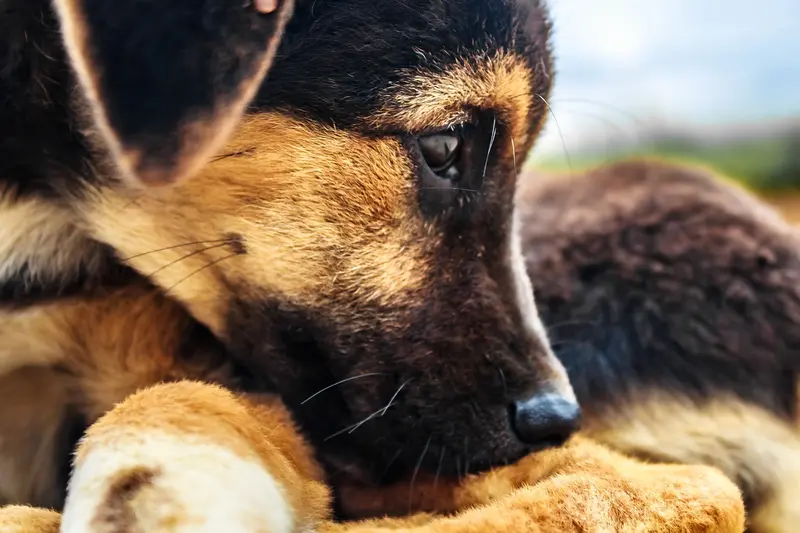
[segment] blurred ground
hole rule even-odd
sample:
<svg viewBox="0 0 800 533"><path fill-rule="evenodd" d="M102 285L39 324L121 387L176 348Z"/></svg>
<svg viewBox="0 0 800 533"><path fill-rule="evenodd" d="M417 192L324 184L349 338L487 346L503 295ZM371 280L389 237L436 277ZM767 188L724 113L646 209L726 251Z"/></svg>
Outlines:
<svg viewBox="0 0 800 533"><path fill-rule="evenodd" d="M647 140L633 147L612 149L605 147L600 149L564 150L562 154L532 157L527 165L544 170L561 171L575 171L627 157L650 156L677 162L696 163L709 167L741 184L777 208L791 221L800 223L800 125L791 121L789 126L761 128L754 126L729 136L711 135L705 136L701 131L694 135L680 134L652 133Z"/></svg>
<svg viewBox="0 0 800 533"><path fill-rule="evenodd" d="M565 171L633 155L645 155L696 162L711 167L747 186L778 206L789 217L800 222L800 76L796 55L788 51L800 49L800 2L796 0L764 0L755 4L749 0L603 0L601 9L587 9L587 0L550 0L554 26L553 38L557 75L552 93L547 98L547 122L530 163L537 168Z"/></svg>
<svg viewBox="0 0 800 533"><path fill-rule="evenodd" d="M800 190L786 191L781 193L761 194L760 196L773 205L790 221L794 223L800 224Z"/></svg>

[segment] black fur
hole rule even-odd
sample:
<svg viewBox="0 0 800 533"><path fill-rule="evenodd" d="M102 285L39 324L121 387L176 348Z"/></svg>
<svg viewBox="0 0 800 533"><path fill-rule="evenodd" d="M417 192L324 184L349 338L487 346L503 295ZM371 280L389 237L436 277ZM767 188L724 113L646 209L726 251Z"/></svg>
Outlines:
<svg viewBox="0 0 800 533"><path fill-rule="evenodd" d="M539 306L555 350L565 364L585 412L601 414L659 390L699 402L728 395L762 407L790 421L798 420L796 390L800 359L800 234L750 197L742 196L703 172L652 162L632 162L610 165L576 179L531 186L534 195L522 199L524 247Z"/></svg>
<svg viewBox="0 0 800 533"><path fill-rule="evenodd" d="M245 81L255 76L271 41L277 43L285 11L291 11L291 2L284 0L276 14L260 15L241 2L145 1L108 3L101 0L75 1L79 20L87 32L89 60L99 87L102 109L124 149L140 154L136 170L157 172L169 179L169 170L177 165L176 157L189 150L194 134L187 129L197 120L208 120L214 112L223 116ZM0 7L0 122L3 134L0 140L0 184L13 187L18 193L61 195L78 192L86 182L116 178L115 172L95 152L102 147L84 135L90 129L88 106L63 44L60 24L50 0L1 0Z"/></svg>
<svg viewBox="0 0 800 533"><path fill-rule="evenodd" d="M98 268L82 266L75 272L47 279L35 278L33 265L26 263L6 279L0 279L0 310L7 311L50 303L59 299L97 294L127 285L140 279L139 274L127 267L116 262L110 253Z"/></svg>
<svg viewBox="0 0 800 533"><path fill-rule="evenodd" d="M56 199L68 191L77 191L81 186L80 179L91 179L88 150L78 130L78 123L70 109L72 94L75 89L73 77L62 46L57 22L47 0L1 0L0 5L0 130L0 188L6 187L22 196L37 195Z"/></svg>
<svg viewBox="0 0 800 533"><path fill-rule="evenodd" d="M187 143L195 142L185 130L199 120L208 120L238 99L242 83L251 79L260 82L258 74L269 48L279 41L283 17L291 11L292 1L283 0L276 11L267 15L257 13L254 8L246 9L248 3L219 0L184 0L120 2L109 3L104 0L73 0L71 9L81 21L85 34L83 38L88 45L88 61L92 68L102 109L109 123L125 149L140 153L142 159L135 166L142 172L170 170L178 166L177 157L184 155Z"/></svg>
<svg viewBox="0 0 800 533"><path fill-rule="evenodd" d="M290 306L267 294L262 302L240 301L234 307L227 330L236 332L230 351L277 390L310 435L324 462L373 482L389 474L387 464L400 471L413 469L423 450L427 450L420 462L423 469L456 475L474 471L526 454L531 448L514 439L507 416L508 405L541 387L548 379L530 362L548 350L522 325L508 263L515 178L514 162L491 155L510 143L503 124L486 115L478 122L480 147L469 161L473 173L488 172L476 189L444 208L421 191L422 210L432 217L432 230L442 235L443 243L433 259L437 269L421 293L407 298L419 303L402 308L368 307L343 293L324 315ZM509 11L507 4L466 0L383 3L360 0L352 2L311 2L299 5L263 89L249 112L278 108L369 135L410 133L373 130L368 119L388 100L386 90L415 72L439 72L460 62L504 51L525 55L535 72L533 92L549 92L548 25L537 2ZM378 368L386 375L354 380L349 386L338 387L304 404L306 397L336 381L371 372ZM351 434L343 429L371 416L377 407L386 406L392 399L399 404ZM527 126L533 131L540 125L544 106L533 105ZM531 145L516 147L521 159ZM461 390L453 392L446 383L459 383ZM489 142L493 126L496 130L493 144ZM250 294L249 288L232 292Z"/></svg>
<svg viewBox="0 0 800 533"><path fill-rule="evenodd" d="M254 108L281 108L305 113L315 120L347 128L366 129L367 133L387 133L371 131L366 125L379 106L389 100L393 84L400 82L416 71L437 73L450 68L458 61L474 63L476 57L504 51L516 53L529 59L538 74L533 84L543 93L548 92L551 61L548 44L549 26L543 8L538 1L492 2L469 0L378 2L371 0L355 0L343 2L301 2L287 28L266 84L253 104Z"/></svg>
<svg viewBox="0 0 800 533"><path fill-rule="evenodd" d="M253 287L230 286L234 306L228 318L228 347L250 386L279 390L329 462L353 463L371 482L379 479L402 442L408 445L396 464L408 470L427 446L422 467L436 471L441 453L449 452L441 472L466 473L519 457L531 449L518 441L509 425L508 405L538 390L551 376L534 362L550 352L522 317L508 260L516 173L506 124L479 108L481 136L468 162L472 189L450 205L431 214L426 231L441 237L427 259L436 266L430 280L402 306L368 306L343 291L324 313L294 308L272 295L260 295ZM413 74L437 74L461 62L477 66L480 59L507 52L529 62L531 91L545 96L550 88L551 63L546 13L538 0L419 0L386 3L369 0L299 1L268 75L248 113L278 110L366 135L391 135L409 140L417 131L378 131L369 120L379 107L391 105L393 93ZM225 102L224 92L247 76L249 68L212 49L214 40L245 19L226 19L217 2L205 2L202 20L195 4L139 2L124 6L82 1L93 36L91 59L102 82L101 101L117 134L163 164L178 147L171 136L176 122ZM45 0L0 0L2 10L16 15L0 42L13 67L0 81L7 98L0 113L14 129L0 139L0 160L9 168L0 178L20 196L47 196L65 204L93 189L120 185L104 151L98 149L76 78L68 69L55 18ZM303 404L304 398L331 382L378 368L389 379L363 382L366 390L354 396L325 395L328 402ZM402 403L350 438L326 439L329 435L385 406L406 381L394 401ZM516 145L516 156L522 162L544 117L544 107L537 98L529 106L527 143ZM269 27L266 22L244 27L226 46L250 50ZM182 32L166 51L136 43L148 35L161 35L173 23ZM53 287L19 287L20 279L8 280L5 292L15 299L52 295ZM100 270L56 287L56 294L71 294L93 282ZM199 35L210 37L210 44L193 47ZM38 55L39 47L49 51L47 63ZM25 127L27 117L39 117L37 123ZM153 29L146 25L150 17L159 21ZM463 391L442 384L464 384ZM212 77L223 61L222 75ZM187 57L203 59L196 66Z"/></svg>
<svg viewBox="0 0 800 533"><path fill-rule="evenodd" d="M518 16L532 19L521 28L510 10L495 3L470 0L381 3L362 0L343 2L301 2L288 26L268 77L251 107L251 113L271 109L289 110L344 127L360 127L388 94L380 91L417 69L436 72L458 60L503 50L520 52L537 64L535 85L545 94L548 90L551 65L547 40L549 27L538 2L520 2ZM101 73L111 122L121 136L156 161L168 163L180 141L175 125L225 102L223 92L245 78L253 65L227 53L234 48L244 57L273 31L275 20L243 11L239 2L208 2L201 7L194 2L132 2L108 4L98 0L85 2L88 18L99 33L92 53L108 70ZM76 95L78 85L61 42L58 22L48 0L0 0L0 125L0 180L22 193L61 195L79 193L86 182L111 179L111 175L98 175L91 142L82 134L86 127L85 109Z"/></svg>
<svg viewBox="0 0 800 533"><path fill-rule="evenodd" d="M550 350L521 309L510 261L516 169L509 155L507 124L492 120L494 142L486 144L489 109L478 109L479 147L486 149L486 158L469 157L470 185L444 203L417 189L426 235L409 236L431 244L426 256L433 268L424 285L394 304L364 303L349 286L335 287L326 308L311 310L229 279L230 309L219 340L198 323L189 326L177 358L202 362L198 377L213 381L217 370L242 390L277 391L292 410L333 476L378 483L416 468L458 476L512 460L532 450L517 440L509 424L508 405L546 387L553 377ZM523 204L525 249L544 318L589 417L658 388L703 400L727 391L788 418L797 417L795 398L800 312L800 262L796 236L764 224L753 213L757 210L707 180L686 177L662 168L643 190L641 177L660 167L614 166L575 187L556 187ZM370 120L414 74L438 72L505 51L526 59L531 69L532 92L547 96L552 72L546 12L539 0L402 0L300 0L267 76L247 112L254 114L276 110L366 136L392 136L406 142L422 132L377 126ZM100 103L123 147L141 153L136 171L163 173L178 164L185 144L178 124L199 122L227 106L253 73L258 54L279 33L276 18L239 10L244 2L174 0L169 2L78 1L93 39L88 59L100 84ZM0 193L23 201L32 197L69 206L84 194L122 184L87 114L86 99L69 65L55 14L47 0L0 0ZM128 280L109 250L101 268L32 284L26 266L0 285L0 304L32 305ZM540 128L546 106L535 98L525 125L532 135ZM644 192L619 204L598 202L604 194ZM313 395L335 382L367 373L377 374ZM523 162L535 135L516 148L516 159ZM238 237L231 245L235 255L248 253L248 243ZM478 176L474 167L484 162L487 172ZM347 430L369 419L356 433Z"/></svg>

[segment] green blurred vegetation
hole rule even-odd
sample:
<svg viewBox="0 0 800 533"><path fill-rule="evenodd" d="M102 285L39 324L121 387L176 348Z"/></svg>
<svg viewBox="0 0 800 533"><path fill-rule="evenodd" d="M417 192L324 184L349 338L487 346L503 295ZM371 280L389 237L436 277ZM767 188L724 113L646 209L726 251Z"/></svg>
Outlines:
<svg viewBox="0 0 800 533"><path fill-rule="evenodd" d="M710 167L752 189L771 193L787 189L800 190L800 127L783 135L769 138L743 138L732 141L700 144L691 139L677 136L654 138L645 149L633 149L592 153L571 153L568 160L566 156L538 160L533 163L536 167L555 171L576 170L624 158L636 156L652 156L674 161L697 163Z"/></svg>

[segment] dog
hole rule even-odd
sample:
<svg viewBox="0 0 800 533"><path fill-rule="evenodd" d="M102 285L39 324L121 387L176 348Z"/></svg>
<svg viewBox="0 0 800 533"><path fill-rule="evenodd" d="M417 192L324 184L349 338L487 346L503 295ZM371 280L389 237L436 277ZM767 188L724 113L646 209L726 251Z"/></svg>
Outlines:
<svg viewBox="0 0 800 533"><path fill-rule="evenodd" d="M346 487L343 499L351 516L372 516L365 520L331 520L330 491L313 449L295 429L290 415L276 396L241 396L205 383L182 382L157 385L132 395L93 424L79 448L65 513L19 505L0 508L0 527L7 533L33 533L127 531L213 532L222 530L245 533L250 531L352 533L465 531L534 531L544 533L570 533L620 531L739 533L744 529L744 507L738 488L718 470L702 466L655 465L637 461L576 436L564 445L527 456L517 463L460 479L413 475L410 480L381 487Z"/></svg>
<svg viewBox="0 0 800 533"><path fill-rule="evenodd" d="M2 500L57 507L62 503L70 450L87 426L135 391L158 382L184 378L279 395L330 471L368 484L416 468L459 476L516 461L534 450L565 443L577 426L580 413L563 367L548 346L516 239L513 205L517 167L531 147L544 120L552 70L545 8L537 1L425 1L376 4L370 0L279 2L269 14L238 2L116 2L3 0L2 145L2 217L0 351L5 406L12 405L2 443Z"/></svg>
<svg viewBox="0 0 800 533"><path fill-rule="evenodd" d="M0 392L3 396L0 495L1 501L61 508L70 471L70 451L102 415L144 388L133 400L189 421L202 393L190 386L173 398L152 384L189 379L207 383L209 398L217 398L214 383L242 392L278 395L335 487L340 480L363 486L394 482L410 472L462 478L567 442L579 426L580 411L564 367L552 351L538 314L517 235L521 224L513 208L518 167L530 149L545 118L552 73L546 9L536 0L423 0L382 5L366 0L224 3L57 0L1 0L1 137L0 268ZM82 531L99 503L90 488L111 483L111 494L131 498L154 471L131 469L129 462L99 469L87 437L71 477L72 525ZM174 439L144 442L135 425L124 457L140 458L141 444L177 460L187 448ZM286 495L262 477L277 502ZM220 452L219 465L234 459Z"/></svg>
<svg viewBox="0 0 800 533"><path fill-rule="evenodd" d="M522 181L519 200L523 245L540 312L557 355L565 365L583 412L582 432L621 451L649 460L717 466L740 485L748 506L751 531L789 533L800 527L800 454L798 376L800 366L800 232L754 196L703 168L651 160L617 162L574 176L530 176Z"/></svg>

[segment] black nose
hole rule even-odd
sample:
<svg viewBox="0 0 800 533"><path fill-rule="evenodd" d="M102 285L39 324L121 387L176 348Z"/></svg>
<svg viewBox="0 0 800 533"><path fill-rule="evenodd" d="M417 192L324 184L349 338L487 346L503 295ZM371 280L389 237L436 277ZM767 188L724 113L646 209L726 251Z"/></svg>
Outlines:
<svg viewBox="0 0 800 533"><path fill-rule="evenodd" d="M514 403L511 408L511 421L518 438L524 443L539 449L562 445L577 429L580 416L580 408L576 402L554 393L545 393Z"/></svg>

